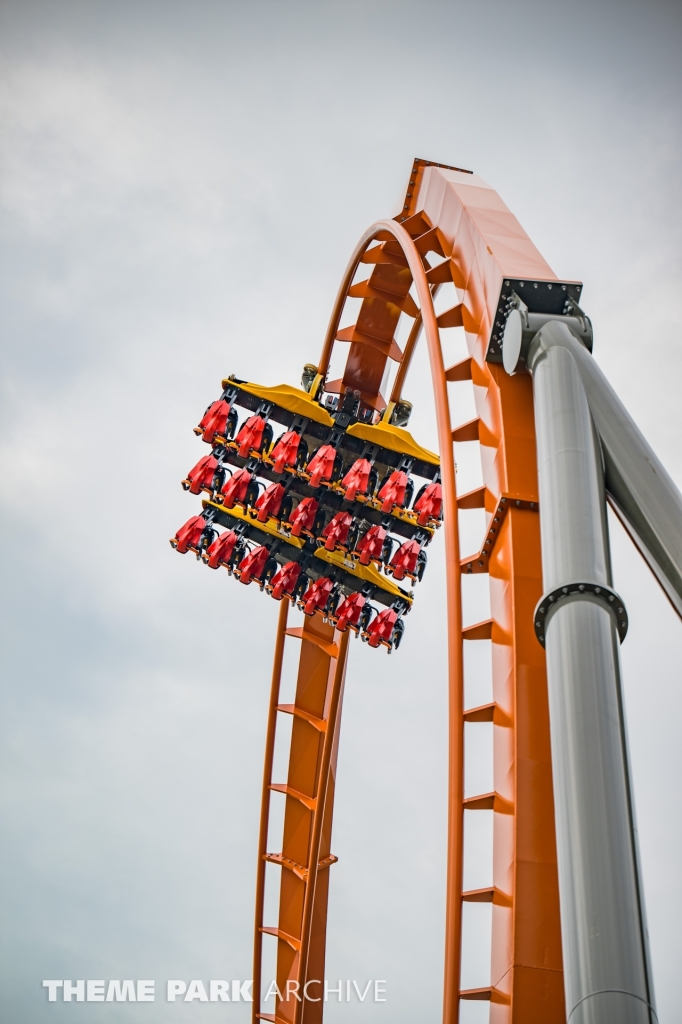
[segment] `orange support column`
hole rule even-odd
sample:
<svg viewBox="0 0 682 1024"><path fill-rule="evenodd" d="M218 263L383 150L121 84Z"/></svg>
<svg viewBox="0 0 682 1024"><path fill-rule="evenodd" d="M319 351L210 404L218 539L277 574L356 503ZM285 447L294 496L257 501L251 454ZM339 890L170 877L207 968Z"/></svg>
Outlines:
<svg viewBox="0 0 682 1024"><path fill-rule="evenodd" d="M488 443L482 451L487 490L501 494L490 520L488 565L492 616L495 794L493 861L493 914L490 1024L560 1024L565 1018L547 687L544 651L538 643L533 628L533 612L542 590L535 440L531 383L525 376L510 378L499 368L474 364L473 375L477 389L482 434ZM481 386L487 377L487 390Z"/></svg>
<svg viewBox="0 0 682 1024"><path fill-rule="evenodd" d="M286 801L281 852L267 852L267 809L263 813L260 859L281 867L279 915L276 927L262 924L264 873L260 868L258 880L254 981L261 985L262 934L275 936L278 941L276 981L283 998L277 997L274 1015L261 1012L259 987L254 993L253 1017L288 1024L320 1024L324 1002L318 1001L324 977L329 869L336 859L330 851L338 738L349 634L338 634L319 617L305 618L303 627L286 628L286 611L283 600L271 703L271 716L277 712L293 716L287 781L279 783L271 779L275 733L275 723L269 728L264 783L264 809L269 803L269 792L283 793ZM294 705L278 703L283 639L285 635L302 641Z"/></svg>

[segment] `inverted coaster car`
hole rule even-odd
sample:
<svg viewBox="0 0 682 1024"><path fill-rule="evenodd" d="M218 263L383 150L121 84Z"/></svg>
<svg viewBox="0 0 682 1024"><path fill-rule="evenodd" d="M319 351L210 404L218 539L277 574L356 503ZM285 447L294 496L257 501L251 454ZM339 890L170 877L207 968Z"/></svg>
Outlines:
<svg viewBox="0 0 682 1024"><path fill-rule="evenodd" d="M289 600L307 615L321 615L341 632L349 629L373 648L397 649L404 633L404 616L412 606L413 592L403 588L422 579L427 559L425 551L442 519L442 493L437 456L420 447L405 429L363 404L361 393L348 390L338 397L324 391L321 380L307 375L304 391L284 384L271 389L231 377L224 381L222 395L208 407L195 431L212 448L190 471L181 484L190 493L204 496L204 511L184 524L170 543L182 554L192 550L210 569L224 568L244 585L254 582L276 600ZM415 477L424 481L416 488Z"/></svg>

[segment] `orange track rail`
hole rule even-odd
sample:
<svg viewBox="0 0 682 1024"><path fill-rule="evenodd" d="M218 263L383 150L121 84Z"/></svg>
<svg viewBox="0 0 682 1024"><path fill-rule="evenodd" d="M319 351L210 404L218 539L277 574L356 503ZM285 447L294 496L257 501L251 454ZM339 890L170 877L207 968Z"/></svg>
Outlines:
<svg viewBox="0 0 682 1024"><path fill-rule="evenodd" d="M324 386L326 391L360 390L364 401L381 412L387 404L378 391L389 357L400 363L390 401L398 401L421 329L425 334L433 384L443 482L448 634L449 723L449 810L443 1024L457 1024L461 999L489 1000L492 1024L557 1024L565 1020L545 661L532 627L533 609L542 592L532 393L527 375L510 376L485 361L485 352L505 276L550 282L558 280L496 193L469 172L415 160L402 216L374 224L360 239L341 283L318 368L326 376L334 343L351 343L343 377ZM301 630L286 630L288 604L283 600L278 624L266 748L259 846L255 932L253 1018L288 1024L318 1024L322 1019L321 991L311 980L323 979L334 786L348 634L337 634L318 618L307 619ZM461 991L462 901L493 903L491 983L487 988ZM462 892L464 812L486 809L494 812L493 880L489 889ZM493 723L495 791L464 798L465 722ZM463 709L463 641L492 640L494 702L479 709ZM462 629L461 574L489 572L492 616L490 621ZM457 499L454 443L479 440L485 486ZM462 560L458 536L458 508L484 507L489 514L488 532L480 552ZM277 985L286 998L277 998L274 1016L260 1011L263 934L277 937ZM287 635L300 637L302 645L294 706L278 704L283 653ZM478 418L453 430L447 384L471 379L475 390ZM271 779L277 721L280 714L294 716L287 783ZM266 848L272 788L286 794L283 851L273 854ZM439 327L465 328L470 357L453 367L445 368ZM263 920L266 864L281 866L279 921L268 929ZM436 289L447 281L455 284L462 301L437 317L432 303ZM338 331L347 297L363 298L356 325ZM402 311L415 320L403 352L393 337ZM375 265L368 280L353 285L360 262ZM296 999L310 979L309 1001ZM432 267L427 252L444 258Z"/></svg>

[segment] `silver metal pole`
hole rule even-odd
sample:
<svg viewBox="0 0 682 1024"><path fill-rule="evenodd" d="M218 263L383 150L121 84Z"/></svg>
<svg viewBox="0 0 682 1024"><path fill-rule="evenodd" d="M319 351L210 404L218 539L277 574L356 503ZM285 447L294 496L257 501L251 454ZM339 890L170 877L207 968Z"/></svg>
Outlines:
<svg viewBox="0 0 682 1024"><path fill-rule="evenodd" d="M560 339L567 326L554 322L543 327L530 346L527 363L534 380L543 574L546 596L540 606L547 660L565 984L568 1024L649 1024L656 1021L637 860L620 681L619 636L625 623L623 609L612 589L601 454L577 362Z"/></svg>
<svg viewBox="0 0 682 1024"><path fill-rule="evenodd" d="M578 366L592 416L601 441L604 458L606 487L611 504L664 590L678 615L682 618L682 494L629 414L590 353L569 329L563 328L560 341L572 354ZM546 337L556 337L557 322Z"/></svg>

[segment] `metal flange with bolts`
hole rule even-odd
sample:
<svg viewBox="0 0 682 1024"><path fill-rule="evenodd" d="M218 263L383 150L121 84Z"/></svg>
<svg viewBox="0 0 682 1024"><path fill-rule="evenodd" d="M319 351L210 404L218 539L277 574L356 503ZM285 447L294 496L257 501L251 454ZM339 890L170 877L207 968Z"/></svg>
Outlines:
<svg viewBox="0 0 682 1024"><path fill-rule="evenodd" d="M603 584L599 585L587 582L569 584L558 588L543 596L536 607L534 618L534 626L537 639L544 649L546 630L553 613L559 607L569 601L588 600L604 605L613 615L621 644L627 633L629 622L624 602L616 592Z"/></svg>

